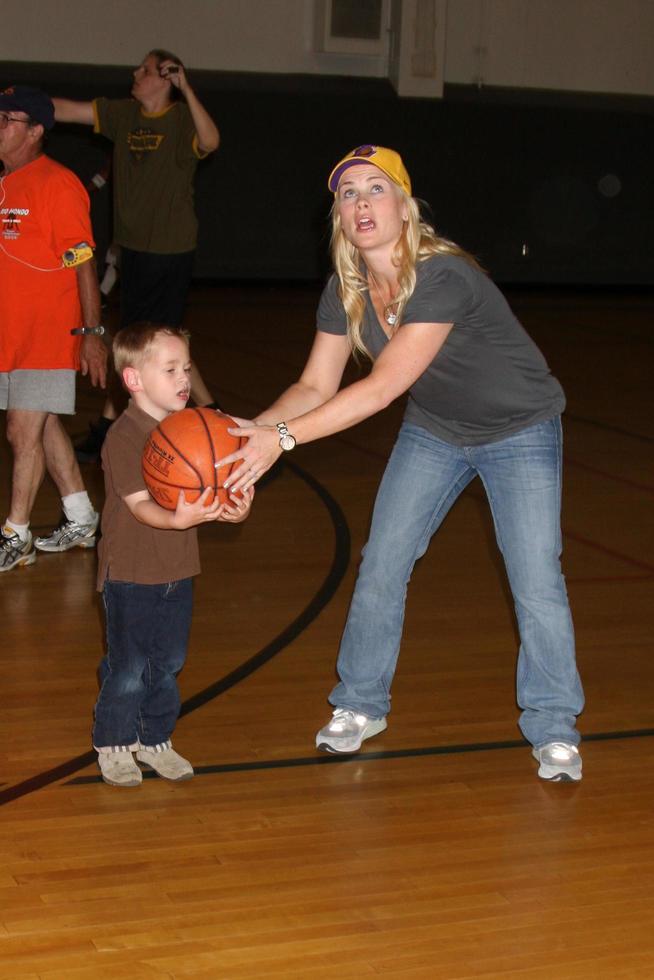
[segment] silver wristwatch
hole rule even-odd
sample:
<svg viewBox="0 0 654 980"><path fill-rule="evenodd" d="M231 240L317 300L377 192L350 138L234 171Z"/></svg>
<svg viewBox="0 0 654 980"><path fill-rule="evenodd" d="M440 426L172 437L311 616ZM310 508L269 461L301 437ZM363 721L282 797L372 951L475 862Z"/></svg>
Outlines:
<svg viewBox="0 0 654 980"><path fill-rule="evenodd" d="M280 422L276 424L280 436L279 443L280 448L284 451L291 451L296 445L296 439L289 431L285 422Z"/></svg>
<svg viewBox="0 0 654 980"><path fill-rule="evenodd" d="M81 327L75 328L70 331L71 335L76 336L96 335L101 337L105 332L105 328L101 324L94 327Z"/></svg>

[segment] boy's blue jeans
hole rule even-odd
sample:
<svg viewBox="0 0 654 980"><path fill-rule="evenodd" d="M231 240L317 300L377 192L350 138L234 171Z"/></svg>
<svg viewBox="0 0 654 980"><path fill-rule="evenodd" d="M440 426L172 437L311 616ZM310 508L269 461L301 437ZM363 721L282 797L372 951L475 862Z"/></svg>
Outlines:
<svg viewBox="0 0 654 980"><path fill-rule="evenodd" d="M107 652L100 665L101 690L96 704L93 743L96 748L117 747L153 746L170 740L180 709L180 697L176 678L185 663L192 616L192 578L158 585L143 585L129 582L105 581L103 592L106 620Z"/></svg>
<svg viewBox="0 0 654 980"><path fill-rule="evenodd" d="M502 440L480 446L458 447L441 441L421 427L404 423L390 458L377 495L370 532L344 632L337 665L340 681L328 699L335 706L353 709L374 718L384 716L390 709L390 691L400 647L407 587L415 561L423 555L446 514L468 483L478 474L484 485L513 595L521 641L517 671L517 701L522 710L520 726L524 735L536 748L556 739L578 744L581 738L574 724L584 705L583 693L575 661L573 626L560 562L561 544L560 516L562 445L560 417L524 429ZM470 595L470 616L474 616L474 593ZM448 609L440 608L440 615L449 616ZM434 608L438 611L438 596L434 596Z"/></svg>

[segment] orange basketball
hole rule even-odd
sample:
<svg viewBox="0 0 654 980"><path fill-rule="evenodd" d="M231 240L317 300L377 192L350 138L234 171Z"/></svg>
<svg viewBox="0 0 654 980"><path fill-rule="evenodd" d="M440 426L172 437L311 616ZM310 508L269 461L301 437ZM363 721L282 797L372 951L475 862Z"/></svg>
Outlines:
<svg viewBox="0 0 654 980"><path fill-rule="evenodd" d="M240 461L217 469L214 462L240 448L242 440L229 434L227 428L236 426L233 418L208 408L186 408L165 418L151 432L143 450L142 469L145 482L151 495L160 506L173 511L176 507L180 490L184 491L186 502L194 503L208 486L213 492L207 502L212 503L216 495L221 503L229 502L229 493L222 485L232 469L240 465Z"/></svg>

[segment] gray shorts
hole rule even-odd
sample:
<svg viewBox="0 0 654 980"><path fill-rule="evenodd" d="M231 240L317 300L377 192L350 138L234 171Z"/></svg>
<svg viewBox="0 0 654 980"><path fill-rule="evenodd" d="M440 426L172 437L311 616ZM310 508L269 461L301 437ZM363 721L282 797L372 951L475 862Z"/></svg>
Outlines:
<svg viewBox="0 0 654 980"><path fill-rule="evenodd" d="M71 369L55 369L53 370L16 370L9 372L0 372L0 410L17 409L48 412L54 414L73 415L75 411L75 393L76 371Z"/></svg>

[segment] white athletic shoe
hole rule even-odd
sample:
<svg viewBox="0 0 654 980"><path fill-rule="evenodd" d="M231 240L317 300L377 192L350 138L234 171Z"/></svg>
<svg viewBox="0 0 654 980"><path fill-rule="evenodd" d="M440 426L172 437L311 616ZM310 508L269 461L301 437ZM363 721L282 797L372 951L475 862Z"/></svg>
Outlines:
<svg viewBox="0 0 654 980"><path fill-rule="evenodd" d="M23 542L17 533L12 531L8 526L0 528L0 572L8 571L17 566L25 566L34 564L36 557L32 535L29 531L27 541Z"/></svg>
<svg viewBox="0 0 654 980"><path fill-rule="evenodd" d="M363 741L380 733L386 729L387 725L385 717L377 718L370 718L364 714L345 708L338 708L334 711L331 721L316 734L316 748L329 752L349 754L357 752L361 747Z"/></svg>
<svg viewBox="0 0 654 980"><path fill-rule="evenodd" d="M532 754L539 762L538 774L541 778L552 781L580 781L582 777L582 761L578 748L570 743L559 741L548 743L532 750Z"/></svg>
<svg viewBox="0 0 654 980"><path fill-rule="evenodd" d="M75 547L88 548L94 547L96 543L96 533L99 521L99 514L95 513L92 522L85 524L80 524L74 521L64 519L60 525L47 537L37 537L34 542L36 548L41 551L48 552L64 552Z"/></svg>

